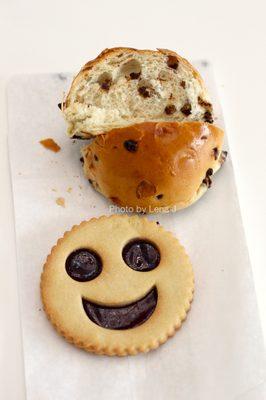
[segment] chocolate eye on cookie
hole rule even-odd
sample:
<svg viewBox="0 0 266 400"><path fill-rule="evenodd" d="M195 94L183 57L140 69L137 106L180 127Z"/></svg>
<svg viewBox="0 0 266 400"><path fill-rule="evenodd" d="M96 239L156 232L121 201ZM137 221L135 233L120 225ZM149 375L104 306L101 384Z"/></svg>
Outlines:
<svg viewBox="0 0 266 400"><path fill-rule="evenodd" d="M149 271L155 269L159 265L160 261L160 253L157 247L149 241L136 239L136 240L131 241L124 247L122 252L122 256L125 262L128 266L134 270L144 272Z"/></svg>
<svg viewBox="0 0 266 400"><path fill-rule="evenodd" d="M66 261L65 267L68 274L71 278L75 280L80 282L84 282L89 281L94 279L101 273L102 269L102 262L100 258L94 251L86 249L78 249L69 255Z"/></svg>
<svg viewBox="0 0 266 400"><path fill-rule="evenodd" d="M131 355L155 349L173 335L185 319L193 297L194 282L192 267L184 250L175 237L154 222L139 216L113 215L109 217L94 218L72 228L53 248L46 262L41 279L41 293L45 312L60 334L79 347L98 354L115 355Z"/></svg>

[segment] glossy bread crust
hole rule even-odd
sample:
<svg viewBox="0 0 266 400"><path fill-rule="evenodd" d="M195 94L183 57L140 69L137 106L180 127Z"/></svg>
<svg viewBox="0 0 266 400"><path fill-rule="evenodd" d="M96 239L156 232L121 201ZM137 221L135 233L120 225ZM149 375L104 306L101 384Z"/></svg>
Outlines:
<svg viewBox="0 0 266 400"><path fill-rule="evenodd" d="M136 211L151 212L158 212L170 210L174 211L187 207L200 198L210 185L212 176L220 167L222 163L222 147L224 134L222 130L211 124L200 122L189 122L181 123L175 122L154 123L148 122L126 128L116 129L104 135L100 135L88 145L81 150L84 161L84 171L85 175L93 187L118 206L131 207Z"/></svg>

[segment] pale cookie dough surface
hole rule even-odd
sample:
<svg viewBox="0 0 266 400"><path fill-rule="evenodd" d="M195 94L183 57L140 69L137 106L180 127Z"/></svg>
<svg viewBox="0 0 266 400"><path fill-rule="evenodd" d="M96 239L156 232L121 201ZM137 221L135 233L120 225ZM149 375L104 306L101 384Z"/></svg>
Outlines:
<svg viewBox="0 0 266 400"><path fill-rule="evenodd" d="M145 352L156 348L174 334L185 318L193 297L194 282L191 264L183 248L175 237L160 226L142 217L114 215L110 217L102 217L82 222L79 226L75 226L61 238L48 256L41 279L41 292L45 310L49 318L60 334L64 336L67 340L84 349L98 354L115 355L131 355L141 352ZM151 316L142 324L130 329L117 330L104 328L91 321L86 314L83 307L82 299L106 306L112 306L116 307L126 305L142 298L156 286L158 294L157 304ZM67 274L65 266L67 257L74 251L83 248L87 248L98 254L102 261L102 271L96 278L87 282L79 282L74 280ZM134 239L142 239L151 242L158 248L160 255L160 261L157 267L147 272L136 271L128 266L123 259L122 254L124 246Z"/></svg>

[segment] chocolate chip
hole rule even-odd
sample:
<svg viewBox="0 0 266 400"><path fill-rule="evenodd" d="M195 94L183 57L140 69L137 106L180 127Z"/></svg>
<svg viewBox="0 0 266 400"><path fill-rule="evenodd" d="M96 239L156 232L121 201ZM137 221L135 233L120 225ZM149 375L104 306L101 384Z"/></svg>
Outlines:
<svg viewBox="0 0 266 400"><path fill-rule="evenodd" d="M165 110L164 110L167 115L170 115L176 112L176 108L175 105L169 105L165 107Z"/></svg>
<svg viewBox="0 0 266 400"><path fill-rule="evenodd" d="M155 222L157 223L155 224L160 225L160 222L158 221Z"/></svg>
<svg viewBox="0 0 266 400"><path fill-rule="evenodd" d="M225 162L228 155L228 152L226 151L222 151L220 157L220 159L219 160L221 165Z"/></svg>
<svg viewBox="0 0 266 400"><path fill-rule="evenodd" d="M212 180L211 180L210 176L213 175L213 169L211 168L209 168L206 173L206 175L204 179L203 178L203 183L209 188L210 188L212 184Z"/></svg>
<svg viewBox="0 0 266 400"><path fill-rule="evenodd" d="M102 82L101 83L101 88L106 91L109 91L110 87L112 82L111 79L106 79Z"/></svg>
<svg viewBox="0 0 266 400"><path fill-rule="evenodd" d="M135 73L137 72L131 72L130 74L130 78L133 80L138 79L140 77L141 73L142 72Z"/></svg>
<svg viewBox="0 0 266 400"><path fill-rule="evenodd" d="M214 159L217 160L218 159L219 151L217 147L215 147L214 149L213 147L213 151Z"/></svg>
<svg viewBox="0 0 266 400"><path fill-rule="evenodd" d="M168 57L167 63L168 67L169 67L176 70L178 67L179 62L176 56L170 55Z"/></svg>
<svg viewBox="0 0 266 400"><path fill-rule="evenodd" d="M92 186L93 182L91 179L88 179L89 182Z"/></svg>
<svg viewBox="0 0 266 400"><path fill-rule="evenodd" d="M94 158L94 160L97 161L100 159L98 157L95 153Z"/></svg>
<svg viewBox="0 0 266 400"><path fill-rule="evenodd" d="M73 139L86 140L86 138L76 135L74 135L70 138Z"/></svg>
<svg viewBox="0 0 266 400"><path fill-rule="evenodd" d="M199 96L198 97L198 102L200 106L204 107L208 107L212 108L212 107L211 103L208 102L204 100Z"/></svg>
<svg viewBox="0 0 266 400"><path fill-rule="evenodd" d="M159 200L163 198L163 194L160 194L155 197Z"/></svg>
<svg viewBox="0 0 266 400"><path fill-rule="evenodd" d="M183 79L180 83L180 86L185 89L186 87L186 83Z"/></svg>
<svg viewBox="0 0 266 400"><path fill-rule="evenodd" d="M150 96L150 92L147 87L143 86L139 87L138 90L139 94L145 98L151 97Z"/></svg>
<svg viewBox="0 0 266 400"><path fill-rule="evenodd" d="M124 142L124 146L126 150L133 153L137 151L138 149L138 142L134 140L127 140Z"/></svg>
<svg viewBox="0 0 266 400"><path fill-rule="evenodd" d="M191 104L187 102L187 104L186 102L180 110L183 114L187 116L191 114L191 108L192 110Z"/></svg>
<svg viewBox="0 0 266 400"><path fill-rule="evenodd" d="M100 274L102 270L102 262L100 258L94 251L86 249L79 249L72 252L67 258L65 265L66 271L69 276L73 279L80 282L84 282L89 281L96 278Z"/></svg>
<svg viewBox="0 0 266 400"><path fill-rule="evenodd" d="M130 241L123 249L122 254L123 259L128 266L134 270L143 272L152 270L158 266L160 262L160 253L157 247L153 244L145 240L137 240Z"/></svg>
<svg viewBox="0 0 266 400"><path fill-rule="evenodd" d="M66 102L60 102L62 103L58 103L58 107L61 111L63 107L64 109L66 106Z"/></svg>
<svg viewBox="0 0 266 400"><path fill-rule="evenodd" d="M204 134L201 138L201 140L207 140L207 136L205 135Z"/></svg>
<svg viewBox="0 0 266 400"><path fill-rule="evenodd" d="M206 111L204 114L204 118L205 122L212 123L214 122L212 114L210 111Z"/></svg>
<svg viewBox="0 0 266 400"><path fill-rule="evenodd" d="M81 157L80 160L81 163L84 164L84 157Z"/></svg>
<svg viewBox="0 0 266 400"><path fill-rule="evenodd" d="M206 188L210 188L212 184L212 181L210 177L208 176L206 176L203 180L202 182L208 187Z"/></svg>

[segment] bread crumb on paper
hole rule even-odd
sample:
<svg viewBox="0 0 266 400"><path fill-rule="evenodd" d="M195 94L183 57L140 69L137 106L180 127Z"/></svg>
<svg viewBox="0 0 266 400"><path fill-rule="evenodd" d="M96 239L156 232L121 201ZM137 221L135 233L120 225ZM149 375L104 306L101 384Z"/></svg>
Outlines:
<svg viewBox="0 0 266 400"><path fill-rule="evenodd" d="M70 193L72 192L72 187L68 187L67 192Z"/></svg>
<svg viewBox="0 0 266 400"><path fill-rule="evenodd" d="M58 197L56 200L56 204L60 206L65 208L65 199L62 197Z"/></svg>
<svg viewBox="0 0 266 400"><path fill-rule="evenodd" d="M44 139L38 142L47 149L57 153L58 152L62 149L61 148L52 138L46 138L48 139Z"/></svg>

